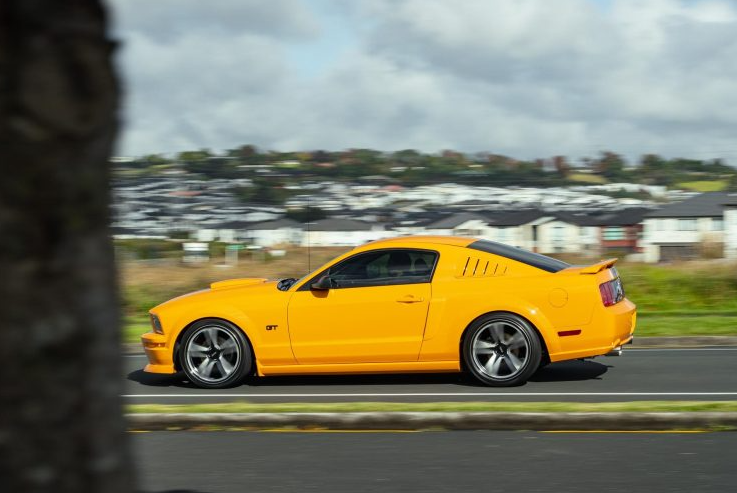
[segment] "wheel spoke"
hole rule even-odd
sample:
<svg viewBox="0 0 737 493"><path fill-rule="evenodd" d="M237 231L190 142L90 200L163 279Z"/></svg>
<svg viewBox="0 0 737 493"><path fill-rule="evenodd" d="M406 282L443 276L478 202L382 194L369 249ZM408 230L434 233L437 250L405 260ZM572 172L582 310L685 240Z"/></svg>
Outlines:
<svg viewBox="0 0 737 493"><path fill-rule="evenodd" d="M503 360L498 354L494 353L486 364L485 367L489 374L494 376L498 376L501 364Z"/></svg>
<svg viewBox="0 0 737 493"><path fill-rule="evenodd" d="M491 373L493 365L495 364L498 358L498 354L493 352L491 356L484 366L489 373Z"/></svg>
<svg viewBox="0 0 737 493"><path fill-rule="evenodd" d="M515 332L515 333L510 339L508 345L508 349L516 349L522 347L526 345L526 341L523 335L519 332Z"/></svg>
<svg viewBox="0 0 737 493"><path fill-rule="evenodd" d="M215 365L215 361L210 359L205 359L197 368L198 373L204 377L210 378L212 370Z"/></svg>
<svg viewBox="0 0 737 493"><path fill-rule="evenodd" d="M206 355L208 348L198 344L192 342L189 347L189 351L188 352L190 356L201 357L206 357Z"/></svg>
<svg viewBox="0 0 737 493"><path fill-rule="evenodd" d="M507 352L505 359L505 361L512 374L519 370L523 363L524 362L511 352Z"/></svg>
<svg viewBox="0 0 737 493"><path fill-rule="evenodd" d="M213 328L209 328L204 332L208 341L213 347L218 348L218 340L217 329Z"/></svg>
<svg viewBox="0 0 737 493"><path fill-rule="evenodd" d="M236 351L237 347L236 342L232 339L228 338L221 346L222 352L222 354L230 354Z"/></svg>
<svg viewBox="0 0 737 493"><path fill-rule="evenodd" d="M218 360L218 367L221 372L224 376L228 375L233 371L234 367L228 360L221 355Z"/></svg>
<svg viewBox="0 0 737 493"><path fill-rule="evenodd" d="M215 366L220 374L220 378L223 378L228 375L225 371L224 367L220 360L218 359L219 360L215 360Z"/></svg>
<svg viewBox="0 0 737 493"><path fill-rule="evenodd" d="M490 342L478 339L474 343L474 353L478 355L488 355L493 353L493 348L497 345Z"/></svg>
<svg viewBox="0 0 737 493"><path fill-rule="evenodd" d="M491 324L491 331L492 337L496 343L504 343L505 339L504 328L504 324L501 322L498 322Z"/></svg>

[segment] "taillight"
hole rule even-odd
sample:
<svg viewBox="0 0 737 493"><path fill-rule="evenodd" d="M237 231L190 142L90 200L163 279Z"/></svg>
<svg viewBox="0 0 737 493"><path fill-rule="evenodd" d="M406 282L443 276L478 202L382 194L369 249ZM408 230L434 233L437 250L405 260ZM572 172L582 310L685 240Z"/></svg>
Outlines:
<svg viewBox="0 0 737 493"><path fill-rule="evenodd" d="M616 278L599 285L600 292L602 301L605 307L611 306L623 300L624 298L624 290L620 278Z"/></svg>

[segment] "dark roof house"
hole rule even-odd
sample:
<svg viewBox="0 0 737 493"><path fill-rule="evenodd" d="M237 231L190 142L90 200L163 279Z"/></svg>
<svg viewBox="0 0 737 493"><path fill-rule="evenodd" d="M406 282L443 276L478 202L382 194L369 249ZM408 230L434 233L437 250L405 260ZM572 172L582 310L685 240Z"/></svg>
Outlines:
<svg viewBox="0 0 737 493"><path fill-rule="evenodd" d="M258 223L254 223L249 226L248 229L253 230L260 230L262 231L275 230L287 228L302 229L303 225L298 222L288 218L282 218L275 220L262 222Z"/></svg>
<svg viewBox="0 0 737 493"><path fill-rule="evenodd" d="M706 192L692 197L680 202L670 204L646 214L644 217L649 218L686 218L709 217L723 217L723 207L725 203L735 199L725 192Z"/></svg>
<svg viewBox="0 0 737 493"><path fill-rule="evenodd" d="M310 223L309 230L314 231L369 231L373 229L373 224L368 222L339 218L329 218L320 220Z"/></svg>
<svg viewBox="0 0 737 493"><path fill-rule="evenodd" d="M538 209L521 209L523 210L507 211L495 211L488 213L489 220L489 224L494 226L503 227L518 226L529 223L546 216L550 216L550 214Z"/></svg>
<svg viewBox="0 0 737 493"><path fill-rule="evenodd" d="M426 229L452 229L471 220L479 220L488 223L488 218L480 214L464 212L450 215L439 220L426 225Z"/></svg>

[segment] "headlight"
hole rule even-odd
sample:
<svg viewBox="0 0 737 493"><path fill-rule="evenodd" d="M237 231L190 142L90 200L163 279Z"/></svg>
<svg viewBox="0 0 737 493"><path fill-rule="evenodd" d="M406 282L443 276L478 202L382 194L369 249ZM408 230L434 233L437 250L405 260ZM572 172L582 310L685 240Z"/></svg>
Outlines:
<svg viewBox="0 0 737 493"><path fill-rule="evenodd" d="M163 334L163 329L160 321L157 315L151 314L150 315L151 320L151 324L153 331L153 332L164 335Z"/></svg>

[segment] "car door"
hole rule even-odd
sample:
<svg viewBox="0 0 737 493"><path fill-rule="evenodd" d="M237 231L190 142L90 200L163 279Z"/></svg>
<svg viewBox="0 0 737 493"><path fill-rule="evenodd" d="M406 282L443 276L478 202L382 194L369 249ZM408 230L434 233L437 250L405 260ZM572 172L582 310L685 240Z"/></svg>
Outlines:
<svg viewBox="0 0 737 493"><path fill-rule="evenodd" d="M431 294L431 278L438 256L437 252L426 250L402 249L383 249L357 254L334 265L314 277L297 290L290 299L288 310L289 331L293 352L299 364L398 362L416 361L421 347ZM326 276L331 284L329 289L311 289L311 285Z"/></svg>

